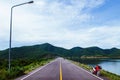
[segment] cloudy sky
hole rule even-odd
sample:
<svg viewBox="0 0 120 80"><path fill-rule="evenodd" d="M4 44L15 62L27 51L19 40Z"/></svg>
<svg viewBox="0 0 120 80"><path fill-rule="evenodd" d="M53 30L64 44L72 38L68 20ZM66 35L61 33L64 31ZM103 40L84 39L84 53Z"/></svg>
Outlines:
<svg viewBox="0 0 120 80"><path fill-rule="evenodd" d="M52 44L56 46L63 47L69 49L76 46L82 47L86 47L97 46L106 49L114 47L120 48L120 4L119 6L120 0L34 0L34 4L28 4L13 8L13 24L12 43L12 47L16 47L32 45L46 43L46 42ZM2 50L8 48L9 41L10 13L10 8L14 5L30 1L28 0L0 0L0 50Z"/></svg>

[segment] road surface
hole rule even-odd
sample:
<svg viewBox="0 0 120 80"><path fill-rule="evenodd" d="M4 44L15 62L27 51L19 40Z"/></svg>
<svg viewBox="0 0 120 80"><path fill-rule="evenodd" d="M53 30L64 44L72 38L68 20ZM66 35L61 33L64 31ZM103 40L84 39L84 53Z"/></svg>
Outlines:
<svg viewBox="0 0 120 80"><path fill-rule="evenodd" d="M17 80L104 80L100 78L81 68L70 62L69 61L62 58L58 58L56 59L50 63L40 68L39 68L36 70L27 75L24 76L16 79Z"/></svg>

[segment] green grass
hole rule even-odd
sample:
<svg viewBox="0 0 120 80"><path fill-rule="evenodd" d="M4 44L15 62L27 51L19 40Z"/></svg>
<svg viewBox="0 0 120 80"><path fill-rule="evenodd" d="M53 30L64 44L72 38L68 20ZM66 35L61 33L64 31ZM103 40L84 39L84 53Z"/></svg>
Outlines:
<svg viewBox="0 0 120 80"><path fill-rule="evenodd" d="M39 62L39 61L33 63L24 67L25 68L25 72L23 73L28 73L33 70L37 68L46 64L52 60L50 59L46 60L44 60Z"/></svg>
<svg viewBox="0 0 120 80"><path fill-rule="evenodd" d="M109 72L104 70L102 70L101 73L101 75L106 77L110 80L120 80L120 76Z"/></svg>
<svg viewBox="0 0 120 80"><path fill-rule="evenodd" d="M0 66L1 64L0 69L0 80L13 80L15 78L28 73L33 70L37 68L46 64L52 60L53 59L46 59L32 60L24 60L20 59L22 60L15 60L11 61L12 65L11 63L11 69L9 72L8 67L8 61L6 60L0 60Z"/></svg>
<svg viewBox="0 0 120 80"><path fill-rule="evenodd" d="M109 79L110 80L120 80L120 76L107 71L103 70L100 71L102 77L105 77ZM92 67L88 65L81 63L76 62L74 61L70 61L73 63L89 71L92 70Z"/></svg>

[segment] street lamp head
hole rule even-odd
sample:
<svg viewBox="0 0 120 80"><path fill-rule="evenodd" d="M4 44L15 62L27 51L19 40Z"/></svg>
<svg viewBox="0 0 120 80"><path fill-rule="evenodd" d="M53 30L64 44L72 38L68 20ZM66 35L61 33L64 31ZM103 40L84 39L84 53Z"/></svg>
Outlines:
<svg viewBox="0 0 120 80"><path fill-rule="evenodd" d="M29 1L28 4L34 3L34 1Z"/></svg>

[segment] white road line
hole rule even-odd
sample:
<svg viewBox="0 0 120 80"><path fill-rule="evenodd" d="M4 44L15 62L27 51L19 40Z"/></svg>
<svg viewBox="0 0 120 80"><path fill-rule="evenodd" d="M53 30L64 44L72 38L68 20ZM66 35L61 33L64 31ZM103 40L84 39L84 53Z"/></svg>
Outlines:
<svg viewBox="0 0 120 80"><path fill-rule="evenodd" d="M74 65L78 68L79 68L88 73L97 78L101 80L105 80L95 75L84 69L74 64L72 65ZM70 64L71 62L67 60Z"/></svg>
<svg viewBox="0 0 120 80"><path fill-rule="evenodd" d="M23 80L30 76L39 71L50 64L51 64L57 60L53 60L55 61L52 61L44 66L38 69L26 76L19 80Z"/></svg>
<svg viewBox="0 0 120 80"><path fill-rule="evenodd" d="M79 68L80 68L84 71L88 73L97 78L101 80L105 80L95 75L84 69L78 66L75 66Z"/></svg>

